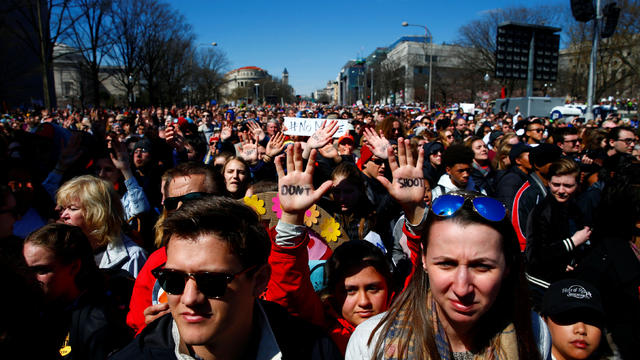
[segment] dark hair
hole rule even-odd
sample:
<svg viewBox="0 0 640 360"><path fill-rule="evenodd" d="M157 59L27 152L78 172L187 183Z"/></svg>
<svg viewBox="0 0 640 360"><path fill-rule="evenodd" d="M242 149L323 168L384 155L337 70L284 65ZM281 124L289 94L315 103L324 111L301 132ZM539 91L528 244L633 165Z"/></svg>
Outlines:
<svg viewBox="0 0 640 360"><path fill-rule="evenodd" d="M564 142L565 138L565 136L572 135L578 135L578 131L577 128L573 127L563 127L565 128L560 128L556 133L554 138L556 143L560 143Z"/></svg>
<svg viewBox="0 0 640 360"><path fill-rule="evenodd" d="M458 164L471 164L474 158L474 154L472 150L468 147L464 145L460 144L455 144L448 147L444 152L442 158L443 165L446 167L452 167Z"/></svg>
<svg viewBox="0 0 640 360"><path fill-rule="evenodd" d="M88 239L79 227L58 223L53 223L44 226L30 234L25 240L25 244L29 243L49 249L54 255L57 260L66 265L70 264L76 260L81 260L81 266L76 276L75 281L77 287L81 290L89 288L101 276L97 265L95 261L92 248Z"/></svg>
<svg viewBox="0 0 640 360"><path fill-rule="evenodd" d="M625 126L621 127L616 127L610 130L607 136L607 140L614 140L614 141L619 139L620 133L622 131L628 131L634 134L635 136L635 133L633 129L629 127Z"/></svg>
<svg viewBox="0 0 640 360"><path fill-rule="evenodd" d="M168 245L171 238L175 236L193 241L197 241L198 236L212 234L224 241L231 247L233 254L237 256L244 268L267 263L271 246L271 242L255 211L249 207L235 200L223 197L213 196L187 202L178 210L169 214L163 223L164 243Z"/></svg>
<svg viewBox="0 0 640 360"><path fill-rule="evenodd" d="M389 291L388 296L391 296L393 284L390 266L381 250L373 244L364 240L352 240L344 243L336 248L331 256L325 264L325 281L327 285L324 299L328 301L338 313L343 305L338 303L339 300L336 296L344 285L345 278L357 272L366 267L371 266L381 275L385 278Z"/></svg>
<svg viewBox="0 0 640 360"><path fill-rule="evenodd" d="M470 201L465 201L464 205L453 215L447 218L438 217L430 211L421 238L423 253L427 249L431 227L437 222L447 221L463 225L476 223L487 225L502 234L502 247L508 271L503 279L499 293L494 303L475 326L481 330L473 341L476 348L483 348L489 346L495 341L496 335L510 323L514 325L518 342L517 345L520 358L536 358L535 354L539 354L532 332L529 302L523 263L517 238L508 215L501 222L491 222L480 216L474 209ZM427 299L430 287L427 274L422 270L423 266L420 256L415 266L415 271L407 288L397 297L387 313L373 331L369 339L369 345L378 331L382 334L375 345L374 354L382 353L385 340L384 335L394 329L398 341L397 354L399 359L407 358L410 343L415 345L417 354L429 359L439 359L432 319L427 309ZM403 313L409 316L398 316Z"/></svg>

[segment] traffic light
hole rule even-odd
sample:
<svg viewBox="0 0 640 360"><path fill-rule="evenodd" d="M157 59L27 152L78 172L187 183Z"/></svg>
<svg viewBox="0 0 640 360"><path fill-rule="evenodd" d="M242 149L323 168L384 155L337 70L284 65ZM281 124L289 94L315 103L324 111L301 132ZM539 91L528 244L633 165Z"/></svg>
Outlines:
<svg viewBox="0 0 640 360"><path fill-rule="evenodd" d="M583 22L587 22L595 18L596 14L594 5L592 0L571 0L571 7L572 13L574 17L577 21Z"/></svg>
<svg viewBox="0 0 640 360"><path fill-rule="evenodd" d="M603 10L603 14L605 18L604 25L601 32L601 37L606 38L611 37L615 31L619 18L621 10L616 4L615 1L604 6Z"/></svg>

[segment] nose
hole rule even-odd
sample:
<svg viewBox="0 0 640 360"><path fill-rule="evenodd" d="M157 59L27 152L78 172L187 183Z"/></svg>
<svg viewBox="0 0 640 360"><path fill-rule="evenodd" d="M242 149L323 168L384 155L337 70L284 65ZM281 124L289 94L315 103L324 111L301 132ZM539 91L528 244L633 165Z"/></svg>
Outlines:
<svg viewBox="0 0 640 360"><path fill-rule="evenodd" d="M586 327L584 323L580 321L574 324L574 333L577 334L582 335L586 335Z"/></svg>
<svg viewBox="0 0 640 360"><path fill-rule="evenodd" d="M183 304L187 306L193 306L198 304L202 302L205 298L203 294L198 290L196 282L192 277L188 278L183 292L180 299Z"/></svg>
<svg viewBox="0 0 640 360"><path fill-rule="evenodd" d="M359 307L364 309L368 309L372 307L372 304L366 291L365 290L360 290L362 291L359 291L357 297L358 295L357 303Z"/></svg>
<svg viewBox="0 0 640 360"><path fill-rule="evenodd" d="M452 285L452 289L456 296L460 298L466 297L473 292L473 286L471 276L469 269L465 266L460 266L456 271L454 280Z"/></svg>

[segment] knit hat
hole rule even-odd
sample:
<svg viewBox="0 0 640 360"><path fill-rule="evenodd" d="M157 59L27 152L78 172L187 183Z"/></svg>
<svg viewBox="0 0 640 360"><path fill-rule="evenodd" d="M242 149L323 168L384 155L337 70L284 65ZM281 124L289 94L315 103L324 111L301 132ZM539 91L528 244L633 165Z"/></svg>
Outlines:
<svg viewBox="0 0 640 360"><path fill-rule="evenodd" d="M364 164L370 160L373 155L372 151L371 150L367 145L363 145L360 151L360 157L357 162L357 165L360 170L364 169L363 168Z"/></svg>

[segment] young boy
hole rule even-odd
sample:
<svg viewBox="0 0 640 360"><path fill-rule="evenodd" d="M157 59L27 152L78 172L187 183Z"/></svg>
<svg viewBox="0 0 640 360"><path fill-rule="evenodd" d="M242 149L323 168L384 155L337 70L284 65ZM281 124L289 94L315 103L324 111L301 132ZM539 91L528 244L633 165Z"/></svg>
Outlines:
<svg viewBox="0 0 640 360"><path fill-rule="evenodd" d="M551 333L552 341L552 359L559 360L588 359L598 348L601 339L604 315L599 292L595 287L583 281L572 279L566 279L554 283L549 287L544 296L542 313Z"/></svg>

